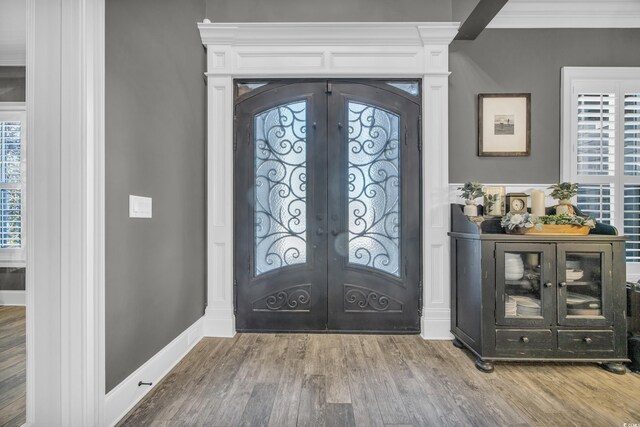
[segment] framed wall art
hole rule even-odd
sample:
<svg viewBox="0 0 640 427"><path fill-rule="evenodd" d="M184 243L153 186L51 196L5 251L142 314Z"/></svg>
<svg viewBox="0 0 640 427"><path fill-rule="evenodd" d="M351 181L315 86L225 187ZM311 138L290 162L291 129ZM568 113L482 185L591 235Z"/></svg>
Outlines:
<svg viewBox="0 0 640 427"><path fill-rule="evenodd" d="M478 94L478 156L483 157L506 157L529 156L531 151L530 93L519 93L515 94Z"/></svg>

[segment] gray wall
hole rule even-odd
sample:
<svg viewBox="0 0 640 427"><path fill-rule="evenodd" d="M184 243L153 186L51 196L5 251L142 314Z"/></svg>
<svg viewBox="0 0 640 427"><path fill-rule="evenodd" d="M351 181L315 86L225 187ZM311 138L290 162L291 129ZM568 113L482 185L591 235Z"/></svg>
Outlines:
<svg viewBox="0 0 640 427"><path fill-rule="evenodd" d="M0 102L25 102L25 67L15 66L7 67L9 66L0 66Z"/></svg>
<svg viewBox="0 0 640 427"><path fill-rule="evenodd" d="M110 390L203 315L206 289L205 164L205 87L203 77L205 58L196 24L204 15L203 0L107 0L106 5L106 390ZM129 219L128 214L128 194L153 197L153 219Z"/></svg>
<svg viewBox="0 0 640 427"><path fill-rule="evenodd" d="M450 123L449 128L450 146L449 150L450 182L457 183L474 180L486 183L557 183L560 176L560 92L561 66L640 66L640 29L536 29L532 30L486 30L474 41L456 41L450 47ZM477 94L482 93L498 93L503 92L531 92L531 156L519 158L477 158Z"/></svg>
<svg viewBox="0 0 640 427"><path fill-rule="evenodd" d="M330 21L339 22L357 21L370 22L401 21L451 21L451 0L258 0L206 0L206 16L213 22L314 22Z"/></svg>

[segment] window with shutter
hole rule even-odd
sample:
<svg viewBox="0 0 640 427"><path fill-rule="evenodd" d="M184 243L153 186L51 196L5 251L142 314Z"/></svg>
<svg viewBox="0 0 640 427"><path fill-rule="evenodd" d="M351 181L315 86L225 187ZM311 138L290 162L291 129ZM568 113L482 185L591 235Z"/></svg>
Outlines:
<svg viewBox="0 0 640 427"><path fill-rule="evenodd" d="M22 105L18 106L12 104L6 105L0 104L0 262L6 265L13 264L21 265L25 262L24 249L24 213L23 206L24 202L26 162L25 153L25 124L26 114Z"/></svg>
<svg viewBox="0 0 640 427"><path fill-rule="evenodd" d="M626 245L627 273L634 280L640 279L640 68L605 68L565 67L562 72L562 180L580 183L577 205L581 210L600 221L614 225L628 238Z"/></svg>

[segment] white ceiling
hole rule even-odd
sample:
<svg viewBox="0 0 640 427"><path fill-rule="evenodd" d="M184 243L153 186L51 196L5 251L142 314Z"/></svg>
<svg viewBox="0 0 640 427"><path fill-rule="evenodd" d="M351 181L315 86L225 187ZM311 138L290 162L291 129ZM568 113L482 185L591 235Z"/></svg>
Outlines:
<svg viewBox="0 0 640 427"><path fill-rule="evenodd" d="M26 62L26 0L0 0L0 66L24 66Z"/></svg>
<svg viewBox="0 0 640 427"><path fill-rule="evenodd" d="M488 26L488 28L640 28L640 0L510 0ZM15 66L26 65L26 0L0 0L0 66Z"/></svg>
<svg viewBox="0 0 640 427"><path fill-rule="evenodd" d="M640 0L509 0L508 2L488 26L488 28L636 28L640 27Z"/></svg>

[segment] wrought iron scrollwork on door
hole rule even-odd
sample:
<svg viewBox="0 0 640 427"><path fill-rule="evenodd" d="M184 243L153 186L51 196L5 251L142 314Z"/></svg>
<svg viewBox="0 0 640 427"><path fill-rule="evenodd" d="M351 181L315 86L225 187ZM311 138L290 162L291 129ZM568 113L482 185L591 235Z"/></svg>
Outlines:
<svg viewBox="0 0 640 427"><path fill-rule="evenodd" d="M252 303L253 311L295 311L308 312L310 309L311 295L311 284L303 284L280 290L271 294L267 295Z"/></svg>
<svg viewBox="0 0 640 427"><path fill-rule="evenodd" d="M377 269L396 276L400 276L400 254L399 247L400 225L400 119L398 115L374 106L349 101L348 106L349 125L348 132L348 174L349 254L349 262Z"/></svg>
<svg viewBox="0 0 640 427"><path fill-rule="evenodd" d="M403 304L399 301L378 291L363 287L345 284L344 287L344 296L345 312L402 312L403 308Z"/></svg>
<svg viewBox="0 0 640 427"><path fill-rule="evenodd" d="M255 194L254 198L255 230L255 276L286 266L305 263L307 258L306 247L306 190L307 176L306 159L307 155L306 140L306 101L298 101L270 109L256 115L254 119L255 157Z"/></svg>

